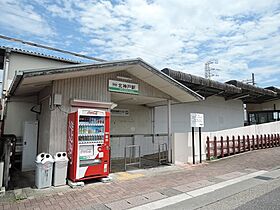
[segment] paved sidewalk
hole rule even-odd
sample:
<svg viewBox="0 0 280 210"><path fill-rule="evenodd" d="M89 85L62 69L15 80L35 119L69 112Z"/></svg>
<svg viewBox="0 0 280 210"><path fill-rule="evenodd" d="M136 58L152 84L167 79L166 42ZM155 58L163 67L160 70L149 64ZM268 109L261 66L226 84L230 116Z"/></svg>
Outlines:
<svg viewBox="0 0 280 210"><path fill-rule="evenodd" d="M17 201L8 196L0 197L0 209L68 209L126 209L145 204L151 202L180 194L184 192L200 188L227 180L232 179L260 170L270 170L280 166L279 162L280 158L280 148L269 148L271 149L259 150L245 153L225 159L195 166L188 165L179 167L173 166L154 169L133 171L126 173L113 174L113 181L109 183L91 183L82 188L76 189L71 189L68 187L56 188L50 193L46 190L37 191L37 194L27 196L27 199Z"/></svg>

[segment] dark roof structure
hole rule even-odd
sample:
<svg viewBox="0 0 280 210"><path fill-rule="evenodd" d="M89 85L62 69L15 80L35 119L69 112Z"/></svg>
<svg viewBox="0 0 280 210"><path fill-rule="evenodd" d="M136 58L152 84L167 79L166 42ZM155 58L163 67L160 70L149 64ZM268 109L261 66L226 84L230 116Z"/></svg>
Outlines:
<svg viewBox="0 0 280 210"><path fill-rule="evenodd" d="M166 68L162 70L163 72L194 91L205 97L213 96L215 95L225 97L227 97L231 95L238 94L242 93L242 89L233 85L223 83L197 76L190 74L185 73L178 71L172 70L168 68Z"/></svg>
<svg viewBox="0 0 280 210"><path fill-rule="evenodd" d="M273 86L270 86L265 88L265 89L271 90L277 93L279 99L280 97L280 89Z"/></svg>
<svg viewBox="0 0 280 210"><path fill-rule="evenodd" d="M225 100L242 100L245 104L254 103L261 103L273 100L276 100L280 98L280 89L273 87L262 88L252 85L240 82L236 80L233 80L223 83L197 76L169 69L170 68L166 68L161 71L188 87L197 93L205 97L215 96L221 96L225 98Z"/></svg>
<svg viewBox="0 0 280 210"><path fill-rule="evenodd" d="M258 87L256 86L240 82L236 80L231 80L225 83L233 85L242 89L242 93L238 94L234 94L228 97L227 99L242 99L244 103L250 104L251 103L261 103L266 102L272 100L274 100L278 98L278 94L272 90Z"/></svg>

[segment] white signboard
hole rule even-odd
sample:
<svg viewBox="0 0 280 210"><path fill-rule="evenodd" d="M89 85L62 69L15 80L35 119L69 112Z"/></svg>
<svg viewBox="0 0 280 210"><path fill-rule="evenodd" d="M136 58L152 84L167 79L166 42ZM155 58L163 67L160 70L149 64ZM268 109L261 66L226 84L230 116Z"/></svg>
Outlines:
<svg viewBox="0 0 280 210"><path fill-rule="evenodd" d="M113 80L109 80L108 86L109 90L109 91L114 92L118 92L132 94L139 94L139 85L134 83L130 83L126 82Z"/></svg>
<svg viewBox="0 0 280 210"><path fill-rule="evenodd" d="M204 127L204 114L196 113L190 113L191 127Z"/></svg>

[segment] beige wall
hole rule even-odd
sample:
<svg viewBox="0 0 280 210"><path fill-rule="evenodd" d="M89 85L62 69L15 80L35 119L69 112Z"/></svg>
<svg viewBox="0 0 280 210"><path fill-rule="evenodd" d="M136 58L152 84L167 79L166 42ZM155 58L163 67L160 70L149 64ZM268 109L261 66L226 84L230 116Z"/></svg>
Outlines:
<svg viewBox="0 0 280 210"><path fill-rule="evenodd" d="M278 100L280 99L276 100L260 104L247 104L247 111L261 111L274 110L274 104L276 110L280 110L280 100Z"/></svg>
<svg viewBox="0 0 280 210"><path fill-rule="evenodd" d="M116 76L123 76L132 78L131 83L139 83L139 95L163 98L169 98L169 96L159 90L136 78L124 71L118 72L77 78L73 78L55 81L53 83L53 87L52 94L62 94L62 105L61 110L57 108L51 112L50 129L50 135L49 137L50 141L49 152L54 153L60 151L65 151L66 147L66 138L67 116L66 112L70 112L74 110L70 105L70 99L77 99L92 100L104 102L111 102L111 94L108 90L108 79L114 79L118 80ZM131 106L122 105L123 108L129 107L131 116L126 118L117 117L112 119L112 133L116 134L151 133L151 109L146 107L129 105Z"/></svg>

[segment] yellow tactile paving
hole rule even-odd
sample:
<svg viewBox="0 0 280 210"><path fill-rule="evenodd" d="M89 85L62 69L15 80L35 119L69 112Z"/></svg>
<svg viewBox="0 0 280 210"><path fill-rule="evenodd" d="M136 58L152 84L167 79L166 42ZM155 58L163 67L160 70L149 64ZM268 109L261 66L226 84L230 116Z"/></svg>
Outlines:
<svg viewBox="0 0 280 210"><path fill-rule="evenodd" d="M139 174L133 173L133 174L126 172L120 172L118 173L117 174L117 179L119 180L123 180L121 181L125 180L129 180L134 179L141 177L145 176L144 175L144 174L137 173Z"/></svg>

